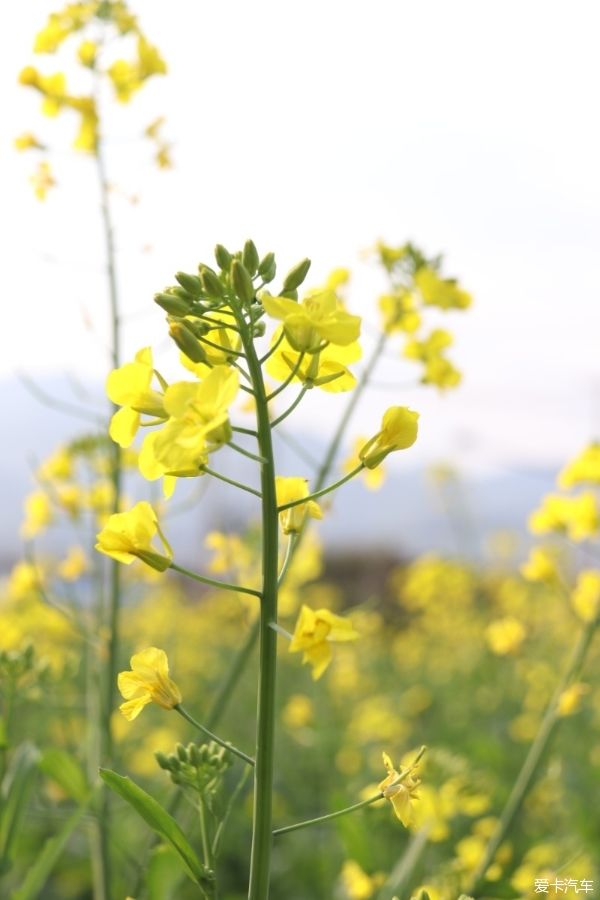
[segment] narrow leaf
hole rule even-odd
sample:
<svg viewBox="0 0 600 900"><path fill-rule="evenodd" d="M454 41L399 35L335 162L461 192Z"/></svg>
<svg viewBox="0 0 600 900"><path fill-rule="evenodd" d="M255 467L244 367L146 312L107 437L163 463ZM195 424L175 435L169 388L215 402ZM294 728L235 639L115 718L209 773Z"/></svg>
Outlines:
<svg viewBox="0 0 600 900"><path fill-rule="evenodd" d="M105 784L130 804L146 822L149 826L169 843L179 855L189 876L198 884L214 879L214 874L202 864L177 822L159 803L129 778L121 776L113 771L100 768L100 776Z"/></svg>
<svg viewBox="0 0 600 900"><path fill-rule="evenodd" d="M42 772L55 781L70 798L75 800L80 804L84 803L89 793L89 789L85 775L77 761L67 752L58 748L52 748L45 751L39 760L38 765Z"/></svg>
<svg viewBox="0 0 600 900"><path fill-rule="evenodd" d="M25 743L19 747L14 756L9 770L2 786L2 793L0 805L0 859L5 860L10 856L11 850L18 831L20 820L25 812L28 796L37 773L36 764L39 752L31 743Z"/></svg>

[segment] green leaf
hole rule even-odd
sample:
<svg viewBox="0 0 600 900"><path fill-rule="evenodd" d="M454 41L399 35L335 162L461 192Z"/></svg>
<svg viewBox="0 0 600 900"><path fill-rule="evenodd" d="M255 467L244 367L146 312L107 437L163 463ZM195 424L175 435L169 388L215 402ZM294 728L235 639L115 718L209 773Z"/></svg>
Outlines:
<svg viewBox="0 0 600 900"><path fill-rule="evenodd" d="M17 834L20 821L25 812L28 796L33 785L37 770L38 751L31 743L24 743L16 750L3 784L0 799L0 868L5 869Z"/></svg>
<svg viewBox="0 0 600 900"><path fill-rule="evenodd" d="M201 884L214 879L214 874L202 864L177 822L158 802L137 785L129 777L124 777L110 770L100 768L100 776L105 784L130 804L146 822L149 826L169 843L178 854L188 874L196 883Z"/></svg>
<svg viewBox="0 0 600 900"><path fill-rule="evenodd" d="M57 834L47 840L32 866L29 869L22 884L11 896L11 900L34 900L38 897L61 854L68 840L81 821L87 810L87 802L72 814L65 822Z"/></svg>
<svg viewBox="0 0 600 900"><path fill-rule="evenodd" d="M89 792L89 787L84 773L77 761L67 752L58 748L51 748L44 752L38 762L38 766L42 772L56 782L69 797L81 804L85 803Z"/></svg>

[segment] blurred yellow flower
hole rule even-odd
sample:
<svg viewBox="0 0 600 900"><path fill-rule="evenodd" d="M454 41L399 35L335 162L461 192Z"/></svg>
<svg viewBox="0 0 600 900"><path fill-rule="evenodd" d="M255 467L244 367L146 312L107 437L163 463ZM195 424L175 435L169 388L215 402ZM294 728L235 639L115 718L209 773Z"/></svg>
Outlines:
<svg viewBox="0 0 600 900"><path fill-rule="evenodd" d="M359 456L365 467L371 469L379 465L388 454L397 450L405 449L413 445L417 439L419 414L406 407L390 407L384 414L381 425L381 430L364 445L359 452Z"/></svg>
<svg viewBox="0 0 600 900"><path fill-rule="evenodd" d="M30 178L30 182L33 187L35 195L39 201L44 201L49 190L56 185L50 165L46 160L39 163L35 172Z"/></svg>
<svg viewBox="0 0 600 900"><path fill-rule="evenodd" d="M565 717L574 714L580 709L582 698L589 693L591 689L589 684L578 682L572 684L562 692L558 700L557 712L560 716Z"/></svg>
<svg viewBox="0 0 600 900"><path fill-rule="evenodd" d="M600 485L600 443L594 442L584 449L581 454L563 468L558 477L558 483L561 488L569 488L581 484L585 484Z"/></svg>
<svg viewBox="0 0 600 900"><path fill-rule="evenodd" d="M75 581L88 570L89 564L84 550L79 546L75 546L70 548L66 557L57 567L57 571L60 577L68 582Z"/></svg>
<svg viewBox="0 0 600 900"><path fill-rule="evenodd" d="M317 680L321 677L331 661L332 657L331 642L350 641L357 639L360 635L355 630L350 620L336 615L325 609L314 610L303 604L298 618L292 640L289 646L289 652L303 652L303 664L309 663L312 667L312 674L313 680Z"/></svg>
<svg viewBox="0 0 600 900"><path fill-rule="evenodd" d="M302 529L306 516L318 519L322 519L322 510L317 502L310 500L305 503L299 503L280 512L279 519L284 534L298 533ZM276 476L276 487L277 505L280 507L309 496L308 481L300 477L292 477Z"/></svg>
<svg viewBox="0 0 600 900"><path fill-rule="evenodd" d="M53 519L52 507L48 495L42 491L35 491L28 495L25 501L25 518L21 527L21 536L28 539L32 538L43 532Z"/></svg>
<svg viewBox="0 0 600 900"><path fill-rule="evenodd" d="M20 151L24 151L30 149L38 149L40 150L45 149L44 146L34 134L30 132L25 132L15 138L14 143L15 148Z"/></svg>
<svg viewBox="0 0 600 900"><path fill-rule="evenodd" d="M421 295L424 304L436 306L444 310L455 309L466 309L471 305L472 301L470 294L460 287L454 279L442 279L433 269L423 266L417 272L415 276L415 284Z"/></svg>
<svg viewBox="0 0 600 900"><path fill-rule="evenodd" d="M384 331L391 333L398 331L406 333L413 333L418 329L421 323L421 317L416 308L415 300L412 294L405 289L399 289L395 293L382 295L379 299L379 308L382 314Z"/></svg>
<svg viewBox="0 0 600 900"><path fill-rule="evenodd" d="M340 876L340 884L344 892L344 897L348 900L370 900L374 895L377 890L385 882L385 877L381 872L369 877L356 861L352 860L348 860L344 862Z"/></svg>
<svg viewBox="0 0 600 900"><path fill-rule="evenodd" d="M172 557L171 549L159 526L156 514L148 502L140 501L130 511L111 515L106 525L97 536L98 543L94 546L98 551L128 565L137 558L159 571L164 571L170 566ZM151 544L152 538L158 533L167 555L158 554Z"/></svg>
<svg viewBox="0 0 600 900"><path fill-rule="evenodd" d="M125 671L118 674L118 687L126 702L119 706L120 710L128 721L134 720L148 703L153 702L166 709L171 709L181 703L182 698L180 690L170 678L168 661L165 651L154 647L150 647L132 656L130 661L131 671Z"/></svg>
<svg viewBox="0 0 600 900"><path fill-rule="evenodd" d="M520 572L526 580L534 582L543 582L550 583L556 580L559 574L557 563L557 553L551 548L537 547L533 547L526 562L521 567Z"/></svg>
<svg viewBox="0 0 600 900"><path fill-rule="evenodd" d="M520 647L526 635L525 629L522 623L515 618L510 616L493 621L485 630L485 637L489 646L493 653L500 656L516 652Z"/></svg>
<svg viewBox="0 0 600 900"><path fill-rule="evenodd" d="M583 570L579 574L572 596L572 605L579 618L585 622L591 622L595 620L600 610L600 571L596 570Z"/></svg>
<svg viewBox="0 0 600 900"><path fill-rule="evenodd" d="M414 775L410 769L401 774L395 769L389 756L383 752L383 762L388 774L378 787L385 798L390 800L397 817L406 828L411 824L413 813L413 801L418 798L417 790L421 780Z"/></svg>
<svg viewBox="0 0 600 900"><path fill-rule="evenodd" d="M600 512L597 499L591 491L587 491L573 497L551 494L545 496L539 509L533 512L529 520L530 530L534 533L544 533L553 532L566 533L573 541L584 540L596 534L600 527Z"/></svg>

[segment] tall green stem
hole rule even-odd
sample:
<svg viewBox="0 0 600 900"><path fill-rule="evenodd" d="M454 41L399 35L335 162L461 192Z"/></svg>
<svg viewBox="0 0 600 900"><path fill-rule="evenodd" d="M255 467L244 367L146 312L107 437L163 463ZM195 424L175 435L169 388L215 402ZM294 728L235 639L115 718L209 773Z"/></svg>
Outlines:
<svg viewBox="0 0 600 900"><path fill-rule="evenodd" d="M253 900L267 900L269 891L272 838L272 791L274 756L275 719L276 657L277 636L268 623L277 620L278 544L278 519L275 483L275 468L269 412L261 366L251 336L246 328L242 328L242 339L255 394L259 452L263 460L261 464L262 520L262 595L259 630L259 672L255 766L254 777L254 813L248 899Z"/></svg>
<svg viewBox="0 0 600 900"><path fill-rule="evenodd" d="M466 889L467 893L473 894L477 892L496 853L506 836L532 783L542 756L548 745L551 736L559 720L559 699L563 692L577 676L585 661L598 621L594 620L586 625L582 630L573 649L566 669L549 703L536 736L531 746L498 822L496 829L489 841L483 856Z"/></svg>

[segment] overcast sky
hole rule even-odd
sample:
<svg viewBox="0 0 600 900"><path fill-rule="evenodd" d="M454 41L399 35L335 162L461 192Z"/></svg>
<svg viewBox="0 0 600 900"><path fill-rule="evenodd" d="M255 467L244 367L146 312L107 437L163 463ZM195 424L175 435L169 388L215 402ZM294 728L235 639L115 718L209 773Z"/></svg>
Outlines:
<svg viewBox="0 0 600 900"><path fill-rule="evenodd" d="M422 411L422 436L414 461L447 460L479 469L558 465L600 430L600 290L597 259L600 232L599 5L595 2L445 0L345 2L191 2L149 0L132 4L171 70L112 120L111 177L125 192L142 197L135 207L116 199L120 274L127 322L125 353L164 339L164 323L151 294L172 281L172 273L208 259L217 240L234 248L252 235L261 251L276 250L283 271L303 255L313 258L313 283L336 265L357 268L350 303L370 321L380 281L360 253L379 237L396 244L412 238L430 254L445 253L447 274L456 275L476 298L473 310L447 319L457 341L451 356L466 375L461 390L441 396L430 389L380 390L362 407L360 430L373 430L385 405L406 404ZM51 372L70 370L100 380L105 376L105 300L93 165L66 152L75 122L41 119L38 100L16 84L18 70L32 61L31 42L55 4L39 0L11 6L11 23L0 36L3 117L0 138L1 241L4 250L0 378L26 367L42 380ZM34 161L12 150L13 136L31 129L60 149L53 159L60 186L43 205L34 200L27 180ZM176 167L170 174L157 174L136 135L151 118L164 111ZM311 396L298 420L307 432L335 413L330 402ZM385 385L395 370L386 361L376 381Z"/></svg>

